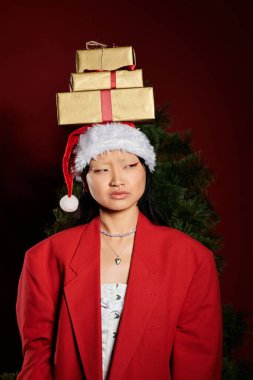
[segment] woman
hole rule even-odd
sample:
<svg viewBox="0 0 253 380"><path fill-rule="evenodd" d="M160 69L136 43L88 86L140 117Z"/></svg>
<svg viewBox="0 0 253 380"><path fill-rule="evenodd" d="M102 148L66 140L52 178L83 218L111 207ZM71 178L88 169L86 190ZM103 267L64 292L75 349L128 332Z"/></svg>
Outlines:
<svg viewBox="0 0 253 380"><path fill-rule="evenodd" d="M80 212L84 224L58 233L32 247L26 254L19 285L17 304L17 317L23 345L24 363L17 380L104 380L219 380L221 376L222 336L222 323L219 284L213 253L191 237L175 229L163 226L159 214L155 211L152 192L152 174L155 164L154 150L146 136L131 123L109 123L84 127L70 135L64 157L63 167L69 194L60 203L68 211L76 201L72 194L73 177L83 181L84 195L80 205Z"/></svg>

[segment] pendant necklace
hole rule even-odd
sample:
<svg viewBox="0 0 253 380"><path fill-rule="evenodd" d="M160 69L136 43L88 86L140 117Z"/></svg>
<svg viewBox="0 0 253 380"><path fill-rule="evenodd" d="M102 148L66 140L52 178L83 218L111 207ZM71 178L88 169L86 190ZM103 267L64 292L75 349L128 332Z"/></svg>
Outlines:
<svg viewBox="0 0 253 380"><path fill-rule="evenodd" d="M135 233L136 231L136 226L135 228L128 232L124 233L110 233L106 231L105 231L100 228L100 232L104 235L110 237L117 237L121 238L126 237L130 235ZM104 239L104 240L110 249L115 253L116 257L115 261L116 265L119 265L121 261L119 254L117 254L115 250L110 246L108 242ZM123 252L124 246L120 253L121 254Z"/></svg>
<svg viewBox="0 0 253 380"><path fill-rule="evenodd" d="M114 260L117 266L118 265L121 263L121 259L120 256L123 251L125 247L125 245L120 252L120 254L119 254L112 248L108 242L104 239L104 240L108 246L114 253L116 255L116 259L114 259ZM131 233L133 233L132 231Z"/></svg>
<svg viewBox="0 0 253 380"><path fill-rule="evenodd" d="M121 261L121 259L119 255L119 254L117 254L115 250L110 246L108 242L104 239L104 240L109 247L115 254L117 256L115 260L114 260L117 266L118 265L119 265ZM120 254L124 251L122 250L126 247L122 247L124 248L120 251Z"/></svg>

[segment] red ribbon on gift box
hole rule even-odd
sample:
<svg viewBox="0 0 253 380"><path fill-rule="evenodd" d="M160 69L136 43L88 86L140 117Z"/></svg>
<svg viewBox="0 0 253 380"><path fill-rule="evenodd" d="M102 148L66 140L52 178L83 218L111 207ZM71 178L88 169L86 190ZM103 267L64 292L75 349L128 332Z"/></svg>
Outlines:
<svg viewBox="0 0 253 380"><path fill-rule="evenodd" d="M108 122L113 121L112 110L111 91L112 90L100 90L101 106L102 122Z"/></svg>
<svg viewBox="0 0 253 380"><path fill-rule="evenodd" d="M116 89L116 71L111 71L110 73L111 87L112 89Z"/></svg>
<svg viewBox="0 0 253 380"><path fill-rule="evenodd" d="M112 110L111 91L109 90L100 90L101 105L102 121L103 122L107 122L112 121L113 116L112 115ZM116 88L116 71L111 71L110 74L111 88L114 89Z"/></svg>

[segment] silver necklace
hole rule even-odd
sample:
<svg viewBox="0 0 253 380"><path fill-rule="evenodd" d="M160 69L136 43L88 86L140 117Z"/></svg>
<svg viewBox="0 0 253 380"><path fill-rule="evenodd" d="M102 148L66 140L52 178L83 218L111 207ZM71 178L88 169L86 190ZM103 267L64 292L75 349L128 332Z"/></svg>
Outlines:
<svg viewBox="0 0 253 380"><path fill-rule="evenodd" d="M101 233L106 236L113 237L125 237L130 235L136 232L136 226L134 229L128 232L124 233L117 233L115 234L107 232L101 229L100 230Z"/></svg>
<svg viewBox="0 0 253 380"><path fill-rule="evenodd" d="M104 240L109 247L115 254L117 256L115 260L114 260L117 266L118 265L119 265L121 261L121 259L119 255L120 254L117 254L115 250L110 246L108 242L104 239ZM121 254L123 252L124 246L120 253Z"/></svg>

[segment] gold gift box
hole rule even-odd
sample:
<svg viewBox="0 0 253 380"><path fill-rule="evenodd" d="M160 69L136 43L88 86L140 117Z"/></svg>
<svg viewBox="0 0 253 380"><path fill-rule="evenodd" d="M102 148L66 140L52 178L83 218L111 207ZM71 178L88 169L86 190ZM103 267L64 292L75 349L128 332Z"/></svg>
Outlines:
<svg viewBox="0 0 253 380"><path fill-rule="evenodd" d="M134 51L132 47L115 47L111 48L105 48L85 50L78 50L76 53L76 73L82 72L85 70L116 70L122 67L131 65L135 64L135 55Z"/></svg>
<svg viewBox="0 0 253 380"><path fill-rule="evenodd" d="M102 72L98 72L76 73L72 73L70 79L71 91L84 91L106 89L111 89L111 73L107 71ZM133 71L125 70L121 70L115 71L116 77L116 88L130 88L143 87L143 80L142 69L132 70Z"/></svg>
<svg viewBox="0 0 253 380"><path fill-rule="evenodd" d="M99 91L94 91L73 92L65 93L57 93L57 105L58 125L70 125L102 122L101 96ZM151 120L155 118L154 104L153 87L145 87L143 88L119 89L114 89L110 90L112 107L112 121L132 121Z"/></svg>

